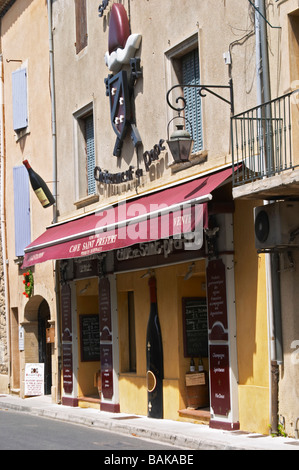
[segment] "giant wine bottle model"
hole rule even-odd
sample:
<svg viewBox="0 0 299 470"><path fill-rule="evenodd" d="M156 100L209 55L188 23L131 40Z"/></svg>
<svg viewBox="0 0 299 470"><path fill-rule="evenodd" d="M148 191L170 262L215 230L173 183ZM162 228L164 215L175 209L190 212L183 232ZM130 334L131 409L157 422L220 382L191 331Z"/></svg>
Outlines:
<svg viewBox="0 0 299 470"><path fill-rule="evenodd" d="M158 315L156 285L156 277L151 277L149 281L150 295L150 312L147 329L146 343L147 357L147 380L148 402L148 417L155 418L163 418L163 351L161 331Z"/></svg>
<svg viewBox="0 0 299 470"><path fill-rule="evenodd" d="M26 168L28 172L31 185L41 204L44 208L46 208L54 204L55 200L52 194L47 185L44 181L31 167L28 161L29 160L24 160L23 163Z"/></svg>

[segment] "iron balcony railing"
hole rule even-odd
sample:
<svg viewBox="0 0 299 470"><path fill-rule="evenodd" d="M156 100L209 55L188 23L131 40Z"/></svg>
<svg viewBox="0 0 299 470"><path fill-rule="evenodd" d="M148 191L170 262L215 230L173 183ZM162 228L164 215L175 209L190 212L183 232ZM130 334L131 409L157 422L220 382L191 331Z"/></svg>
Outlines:
<svg viewBox="0 0 299 470"><path fill-rule="evenodd" d="M237 165L237 169L233 174L233 182L234 186L240 186L244 184L276 175L282 172L299 166L299 137L298 133L299 111L299 89L280 97L236 115L231 118L232 155L233 165ZM296 136L294 126L291 125L297 122L297 134Z"/></svg>

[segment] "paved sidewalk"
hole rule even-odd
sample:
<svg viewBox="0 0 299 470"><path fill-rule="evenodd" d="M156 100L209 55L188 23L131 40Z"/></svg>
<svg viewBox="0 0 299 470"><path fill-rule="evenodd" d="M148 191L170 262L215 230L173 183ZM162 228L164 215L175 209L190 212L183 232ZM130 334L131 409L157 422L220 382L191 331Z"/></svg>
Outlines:
<svg viewBox="0 0 299 470"><path fill-rule="evenodd" d="M169 420L157 420L141 416L129 415L121 413L117 414L105 412L90 408L73 408L53 403L50 396L36 397L23 399L10 395L0 395L0 410L11 410L29 413L38 416L92 427L117 433L130 435L153 440L172 445L183 450L299 450L299 440L289 438L265 436L257 434L244 433L239 431L221 431L209 428L208 426Z"/></svg>

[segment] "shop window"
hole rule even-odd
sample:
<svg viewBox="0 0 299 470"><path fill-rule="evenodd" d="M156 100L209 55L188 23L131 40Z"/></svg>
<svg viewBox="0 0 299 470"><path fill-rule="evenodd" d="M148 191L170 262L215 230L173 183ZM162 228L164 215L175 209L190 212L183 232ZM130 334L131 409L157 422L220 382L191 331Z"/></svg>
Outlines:
<svg viewBox="0 0 299 470"><path fill-rule="evenodd" d="M78 200L90 196L95 195L96 187L94 176L95 160L95 149L94 126L94 119L92 106L75 115L75 132L76 136L75 140L76 144L76 148L75 153L77 161L76 167L77 169L76 184L77 192L76 196Z"/></svg>
<svg viewBox="0 0 299 470"><path fill-rule="evenodd" d="M166 55L167 63L168 89L177 84L192 85L200 85L200 67L198 41L198 36L194 35L183 43L171 49ZM196 88L186 87L181 88L177 88L173 93L170 99L174 105L177 98L180 97L184 98L186 105L184 112L185 124L186 129L192 134L194 140L193 153L197 153L203 149L202 121L201 98ZM178 106L183 105L179 99ZM173 122L179 124L179 120ZM169 115L169 118L174 117Z"/></svg>
<svg viewBox="0 0 299 470"><path fill-rule="evenodd" d="M76 52L77 54L86 47L88 43L87 24L87 14L86 7L87 9L86 0L75 0L75 5L76 27Z"/></svg>

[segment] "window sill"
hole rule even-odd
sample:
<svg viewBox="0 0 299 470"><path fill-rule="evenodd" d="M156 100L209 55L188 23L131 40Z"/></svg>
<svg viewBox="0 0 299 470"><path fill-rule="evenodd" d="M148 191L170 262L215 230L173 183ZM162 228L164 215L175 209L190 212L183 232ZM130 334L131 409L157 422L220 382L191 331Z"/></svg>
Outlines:
<svg viewBox="0 0 299 470"><path fill-rule="evenodd" d="M76 207L76 209L79 209L86 206L90 205L99 201L99 195L97 194L93 194L95 195L90 195L80 199L79 200L74 202L74 204Z"/></svg>
<svg viewBox="0 0 299 470"><path fill-rule="evenodd" d="M176 172L182 171L189 168L199 164L205 163L207 160L208 156L208 152L206 151L202 151L196 153L192 155L191 156L189 161L180 163L175 163L175 162L169 165L173 174L178 173Z"/></svg>

